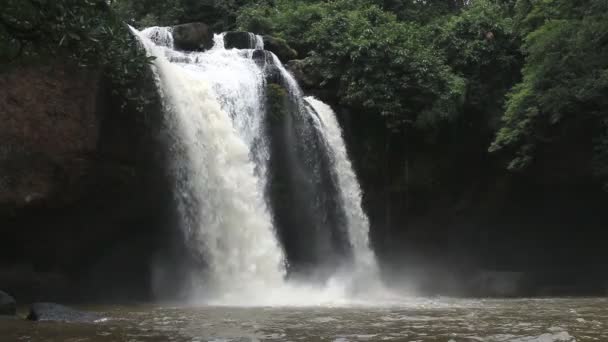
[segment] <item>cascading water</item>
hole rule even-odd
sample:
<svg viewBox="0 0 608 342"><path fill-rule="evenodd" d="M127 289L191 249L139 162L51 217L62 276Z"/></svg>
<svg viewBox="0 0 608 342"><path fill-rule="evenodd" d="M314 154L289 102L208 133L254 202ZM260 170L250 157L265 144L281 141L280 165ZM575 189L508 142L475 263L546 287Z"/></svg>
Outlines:
<svg viewBox="0 0 608 342"><path fill-rule="evenodd" d="M361 267L369 267L374 268L376 263L374 254L369 245L369 223L368 218L361 207L362 199L361 190L350 160L349 160L345 144L342 135L342 131L340 127L335 114L331 108L326 104L313 97L306 97L305 100L312 108L319 120L314 120L318 128L322 133L329 147L333 165L338 178L341 199L344 205L349 229L349 234L350 242L353 247L353 252L355 260L354 264Z"/></svg>
<svg viewBox="0 0 608 342"><path fill-rule="evenodd" d="M140 32L133 30L149 54L155 57L154 68L171 136L172 172L175 183L175 198L180 218L180 225L191 254L197 262L191 268L191 295L208 303L248 305L263 304L297 304L301 299L306 304L344 299L350 284L337 284L329 277L325 278L326 287L296 285L287 279L288 270L298 269L294 265L302 264L314 269L331 264L334 271L342 265L352 264L356 273L365 270L367 275L377 277L374 254L369 247L367 218L362 210L360 189L348 158L339 126L331 109L317 100L303 98L297 83L273 54L263 50L263 42L260 37L251 34L249 49L224 49L224 34L215 36L215 47L205 52L183 52L174 50L170 28L153 27ZM287 113L279 118L269 113L268 90L272 84L281 86L289 94L282 102Z"/></svg>
<svg viewBox="0 0 608 342"><path fill-rule="evenodd" d="M175 152L173 171L176 182L176 201L179 207L182 228L187 236L191 249L196 253L200 253L206 264L206 273L199 276L194 271L193 282L198 282L205 287L200 291L214 298L223 298L236 301L241 298L229 298L239 295L247 297L252 293L280 286L285 275L283 254L274 235L271 218L264 200L263 187L250 156L251 147L258 136L256 122L257 108L245 99L249 96L256 96L257 82L254 63L247 59L223 54L229 51L214 51L209 54L199 53L186 54L165 46L156 45L145 36L152 32L156 38L158 28L138 34L148 52L157 58L154 63L168 121L180 148ZM240 66L237 71L250 71L238 77L239 83L214 88L213 76L205 72L216 60L218 66L239 67L235 60L248 61L252 65ZM223 111L217 93L232 87L252 93L239 97L240 102L224 103L225 107L245 109L234 120L227 111Z"/></svg>

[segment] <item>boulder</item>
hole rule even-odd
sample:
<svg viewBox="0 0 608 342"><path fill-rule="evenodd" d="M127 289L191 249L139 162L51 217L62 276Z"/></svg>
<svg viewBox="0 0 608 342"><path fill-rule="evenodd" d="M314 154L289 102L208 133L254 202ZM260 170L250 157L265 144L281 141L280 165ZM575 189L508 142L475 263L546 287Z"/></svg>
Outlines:
<svg viewBox="0 0 608 342"><path fill-rule="evenodd" d="M0 316L12 316L16 315L16 302L14 298L8 294L2 291L0 291Z"/></svg>
<svg viewBox="0 0 608 342"><path fill-rule="evenodd" d="M312 67L307 59L300 60L292 60L287 63L286 67L296 79L302 88L307 89L318 88L321 83L323 79L322 75L316 70Z"/></svg>
<svg viewBox="0 0 608 342"><path fill-rule="evenodd" d="M231 32L226 32L224 36L224 40L225 48L228 49L236 48L237 49L255 49L257 45L257 39L255 35L251 32L237 31L229 31Z"/></svg>
<svg viewBox="0 0 608 342"><path fill-rule="evenodd" d="M298 54L296 50L292 49L284 39L274 37L270 36L263 36L264 48L266 50L273 52L282 62L286 62L297 58Z"/></svg>
<svg viewBox="0 0 608 342"><path fill-rule="evenodd" d="M73 322L93 323L104 318L100 314L76 310L69 307L53 303L35 303L31 306L27 319L33 321L50 321Z"/></svg>
<svg viewBox="0 0 608 342"><path fill-rule="evenodd" d="M179 25L173 27L173 33L174 45L176 49L191 51L200 51L210 49L213 45L213 33L207 25L199 22L190 23Z"/></svg>
<svg viewBox="0 0 608 342"><path fill-rule="evenodd" d="M264 50L255 50L252 55L252 59L255 61L258 66L264 70L264 74L267 82L272 83L282 84L284 80L281 74L281 71L275 63L272 53L268 51Z"/></svg>
<svg viewBox="0 0 608 342"><path fill-rule="evenodd" d="M263 68L269 65L274 64L273 58L270 52L265 50L255 50L252 55L252 58L260 68Z"/></svg>

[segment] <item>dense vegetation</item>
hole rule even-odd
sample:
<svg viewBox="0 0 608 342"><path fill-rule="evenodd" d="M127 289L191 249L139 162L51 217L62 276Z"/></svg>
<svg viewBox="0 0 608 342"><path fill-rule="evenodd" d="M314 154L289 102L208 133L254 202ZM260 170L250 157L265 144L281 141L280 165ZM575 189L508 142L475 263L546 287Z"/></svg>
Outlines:
<svg viewBox="0 0 608 342"><path fill-rule="evenodd" d="M98 68L103 70L108 78L112 82L115 93L120 93L124 100L124 105L131 103L141 111L146 101L137 84L138 76L144 72L150 60L138 47L136 41L130 35L122 18L112 11L105 0L4 0L3 10L0 16L0 62L9 66L32 63L50 63L55 59L66 59L82 67Z"/></svg>
<svg viewBox="0 0 608 342"><path fill-rule="evenodd" d="M522 48L526 55L526 63L523 68L523 81L510 90L503 120L504 124L491 148L492 151L507 148L515 150L515 157L508 166L512 169L519 169L531 162L537 145L550 143L557 139L566 139L576 133L572 131L584 129L596 138L596 170L599 176L607 176L608 139L606 135L608 126L607 106L608 101L608 2L599 0L587 0L575 2L565 0L543 1L518 1L515 11L519 33L525 39Z"/></svg>
<svg viewBox="0 0 608 342"><path fill-rule="evenodd" d="M452 137L479 131L484 148L507 158L506 167L515 172L530 165L538 154L577 139L582 134L592 136L596 176L604 181L608 175L608 116L605 108L608 99L608 3L603 0L444 0L424 1L402 0L314 0L300 1L278 0L115 0L111 1L99 0L4 0L3 12L0 17L1 59L5 62L13 63L38 57L65 55L83 65L104 67L127 98L137 98L132 77L139 73L148 61L136 48L123 22L137 26L168 25L194 21L204 21L217 31L241 29L285 39L298 52L301 63L316 76L318 88L326 90L335 101L371 118L381 118L389 134L411 132L427 143L449 133Z"/></svg>

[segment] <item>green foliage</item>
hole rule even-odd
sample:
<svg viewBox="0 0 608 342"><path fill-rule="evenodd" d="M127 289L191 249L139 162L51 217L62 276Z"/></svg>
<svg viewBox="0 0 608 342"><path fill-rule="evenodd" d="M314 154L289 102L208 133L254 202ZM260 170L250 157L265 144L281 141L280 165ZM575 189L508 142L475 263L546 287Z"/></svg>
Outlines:
<svg viewBox="0 0 608 342"><path fill-rule="evenodd" d="M503 120L503 125L489 151L506 149L514 151L515 155L508 168L517 170L527 166L533 158L533 154L538 144L568 138L564 132L570 132L566 128L576 126L576 122L596 122L598 127L607 120L608 92L608 2L601 0L588 0L577 2L565 0L548 0L538 1L520 0L517 7L520 22L518 26L525 37L523 48L526 54L526 63L523 69L523 81L514 88L509 95ZM599 174L604 174L608 163L606 156L606 136L598 133L589 132L596 135L596 165ZM527 10L528 14L524 16L520 11Z"/></svg>
<svg viewBox="0 0 608 342"><path fill-rule="evenodd" d="M286 102L288 94L284 87L278 84L274 83L268 83L266 89L266 96L268 109L271 119L278 121L285 117L287 114L287 102Z"/></svg>
<svg viewBox="0 0 608 342"><path fill-rule="evenodd" d="M322 74L322 85L335 85L340 99L344 103L382 115L390 128L400 129L409 124L416 124L420 127L429 127L439 121L453 117L462 101L465 81L452 73L440 53L427 44L423 28L416 24L398 21L395 15L365 1L339 1L296 3L289 1L275 1L274 5L256 5L244 9L238 19L241 29L251 30L261 26L265 31L285 39L298 50L308 52L307 63ZM265 23L259 21L260 17L269 19Z"/></svg>
<svg viewBox="0 0 608 342"><path fill-rule="evenodd" d="M523 58L519 50L522 41L514 30L513 9L512 4L493 0L477 0L458 14L432 24L434 35L433 41L436 48L444 52L447 58L448 63L454 71L466 80L466 110L469 117L475 116L484 130L493 129L495 124L503 113L505 95L520 78L520 70L523 63Z"/></svg>
<svg viewBox="0 0 608 342"><path fill-rule="evenodd" d="M0 34L8 38L4 41L9 46L14 46L13 51L3 56L6 63L21 63L44 62L49 59L58 58L68 59L82 67L99 68L105 70L113 84L114 90L125 98L125 106L128 101L136 102L137 109L142 109L147 100L139 92L136 84L139 78L145 71L150 60L140 48L121 19L112 12L105 0L7 0L1 18Z"/></svg>
<svg viewBox="0 0 608 342"><path fill-rule="evenodd" d="M436 0L422 1L400 0L383 0L381 1L376 1L386 10L395 13L399 19L406 21L413 21L423 23L427 23L457 12L464 8L467 1L461 0Z"/></svg>
<svg viewBox="0 0 608 342"><path fill-rule="evenodd" d="M423 1L401 0L164 0L4 0L0 21L0 62L6 64L38 62L51 58L68 58L81 66L105 69L116 90L141 109L147 100L137 83L150 61L130 34L124 22L140 27L202 21L217 31L242 29L283 39L298 52L314 86L329 92L344 105L382 118L388 129L402 131L409 127L408 133L422 138L444 134L446 126L456 137L476 132L485 138L476 139L480 146L486 144L490 135L496 135L489 151L505 151L511 158L508 169L519 170L530 164L534 157L554 141L568 141L580 127L592 127L589 133L594 140L596 175L608 178L608 38L608 2L604 0L433 0ZM281 86L270 84L267 89L270 109L280 116L283 110Z"/></svg>
<svg viewBox="0 0 608 342"><path fill-rule="evenodd" d="M440 25L436 25L436 32L435 45L446 53L449 63L457 71L469 76L479 77L481 72L498 73L510 72L520 67L520 60L518 50L520 45L518 37L513 31L513 21L508 12L508 6L502 5L490 0L478 0L457 16L453 16Z"/></svg>
<svg viewBox="0 0 608 342"><path fill-rule="evenodd" d="M154 0L114 0L112 6L115 11L130 24L138 27L161 26L170 26L190 22L204 22L219 32L233 29L236 19L237 11L242 7L254 1L250 0L166 0L162 1Z"/></svg>

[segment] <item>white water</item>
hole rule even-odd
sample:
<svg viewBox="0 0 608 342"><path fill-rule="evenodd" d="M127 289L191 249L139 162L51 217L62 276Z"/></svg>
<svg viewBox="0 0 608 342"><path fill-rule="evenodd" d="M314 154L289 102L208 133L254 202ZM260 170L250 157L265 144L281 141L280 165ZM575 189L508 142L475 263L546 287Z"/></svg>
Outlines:
<svg viewBox="0 0 608 342"><path fill-rule="evenodd" d="M260 180L254 171L254 162L250 159L249 149L257 130L255 120L249 120L250 114L255 116L256 108L250 108L237 120L232 120L230 114L223 110L216 93L223 88L213 88L214 75L205 72L206 63L171 63L169 59L192 60L205 54L186 54L153 44L143 33L138 35L149 53L157 58L154 62L167 116L184 151L176 151L174 170L178 179L175 185L185 232L190 240L191 248L197 251L202 251L207 261L208 273L198 276L193 274L193 282L197 282L206 288L194 292L193 296L198 297L205 293L205 297L233 300L245 299L266 289L280 287L285 275L283 254L274 235L271 218L266 206ZM237 67L236 56L217 59L219 64L224 64L228 67ZM256 81L254 75L250 72L237 78L243 83ZM254 93L257 84L244 84ZM236 70L248 70L255 63ZM227 86L241 88L240 84ZM244 130L249 134L238 134ZM246 100L242 106L247 107Z"/></svg>
<svg viewBox="0 0 608 342"><path fill-rule="evenodd" d="M350 160L349 160L341 129L334 112L328 105L312 97L306 97L305 100L314 110L320 119L315 121L318 125L321 132L329 147L332 160L338 179L341 199L345 209L349 233L350 242L353 247L354 261L354 267L369 271L376 272L376 259L374 254L370 247L369 236L369 223L368 218L362 208L362 196L360 186Z"/></svg>
<svg viewBox="0 0 608 342"><path fill-rule="evenodd" d="M214 48L208 51L188 53L174 50L170 29L155 27L140 32L134 31L150 55L155 56L154 69L174 143L172 148L176 198L181 218L181 226L193 255L200 254L207 267L192 270L191 302L221 305L255 306L260 305L339 305L370 302L352 298L353 286L362 287L360 281L365 278L377 279L375 256L369 247L367 218L361 208L361 193L345 149L339 126L331 109L317 100L308 99L323 121L323 134L332 153L349 227L350 240L355 254L355 269L335 276L322 287L286 282L285 256L278 242L264 194L267 163L269 158L268 143L264 130L265 111L263 107L265 83L264 70L251 59L253 50L224 49L223 35L216 35ZM302 106L301 92L295 80L283 67L279 60L273 55L274 61L286 81L291 96L300 98L298 102ZM263 49L263 40L255 36L255 49ZM376 297L367 291L366 298Z"/></svg>

